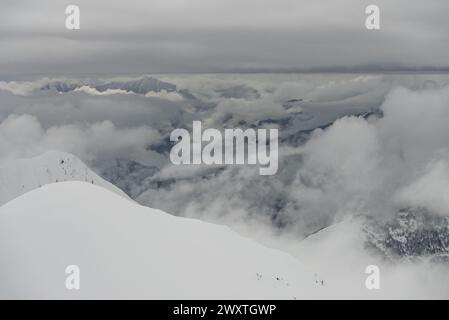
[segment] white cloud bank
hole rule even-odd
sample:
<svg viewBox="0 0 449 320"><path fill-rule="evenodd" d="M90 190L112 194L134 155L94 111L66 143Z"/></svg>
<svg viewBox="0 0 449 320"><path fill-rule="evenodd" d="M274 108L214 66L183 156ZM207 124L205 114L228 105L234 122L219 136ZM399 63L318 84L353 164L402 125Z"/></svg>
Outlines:
<svg viewBox="0 0 449 320"><path fill-rule="evenodd" d="M48 150L58 150L73 153L88 161L106 159L125 158L135 156L146 156L146 146L159 140L159 135L157 131L145 126L130 128L118 128L110 121L106 121L89 124L74 124L55 126L44 129L36 117L24 114L25 115L11 115L0 123L0 158L17 158L34 156Z"/></svg>

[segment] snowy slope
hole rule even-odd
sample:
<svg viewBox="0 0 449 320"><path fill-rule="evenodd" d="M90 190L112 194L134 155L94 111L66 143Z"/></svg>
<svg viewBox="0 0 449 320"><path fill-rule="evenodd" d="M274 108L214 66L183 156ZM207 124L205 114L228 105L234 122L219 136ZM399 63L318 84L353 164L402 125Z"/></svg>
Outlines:
<svg viewBox="0 0 449 320"><path fill-rule="evenodd" d="M125 197L127 197L125 193L93 172L79 159L74 155L62 152L50 151L36 157L27 159L11 160L0 165L0 205L1 205L29 191L50 183L75 180L78 181L83 181L99 185Z"/></svg>
<svg viewBox="0 0 449 320"><path fill-rule="evenodd" d="M0 298L170 298L174 299L193 298L255 298L275 298L290 299L316 296L326 288L317 281L317 276L289 255L264 247L249 239L241 237L228 228L190 219L175 217L158 210L143 207L98 186L82 182L65 182L47 185L17 198L0 208ZM81 289L68 291L65 287L65 268L69 265L79 265L81 273Z"/></svg>
<svg viewBox="0 0 449 320"><path fill-rule="evenodd" d="M370 242L368 221L361 217L356 217L335 224L309 236L296 247L294 255L300 259L327 280L327 290L323 294L322 298L343 299L447 299L449 295L449 268L447 263L435 264L426 260L408 259L388 260L376 250ZM365 284L367 277L366 268L372 265L379 267L380 286L379 290L368 290Z"/></svg>

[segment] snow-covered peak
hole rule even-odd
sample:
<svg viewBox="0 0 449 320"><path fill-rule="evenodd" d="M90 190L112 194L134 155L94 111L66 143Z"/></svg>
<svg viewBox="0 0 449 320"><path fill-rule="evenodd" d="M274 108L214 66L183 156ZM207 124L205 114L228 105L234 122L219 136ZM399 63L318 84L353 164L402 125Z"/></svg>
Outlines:
<svg viewBox="0 0 449 320"><path fill-rule="evenodd" d="M31 158L11 160L0 164L0 205L5 203L29 191L40 187L46 184L65 181L82 181L99 185L116 193L124 197L128 197L125 193L90 170L80 159L73 155L68 153L56 151L49 151L39 156Z"/></svg>
<svg viewBox="0 0 449 320"><path fill-rule="evenodd" d="M124 81L115 81L95 86L98 91L103 91L113 89L119 89L138 94L146 94L149 92L159 92L163 90L169 92L176 91L176 86L170 83L164 82L152 77L145 76L136 80Z"/></svg>
<svg viewBox="0 0 449 320"><path fill-rule="evenodd" d="M0 208L0 256L4 257L0 274L0 298L128 298L181 299L196 298L211 299L226 298L269 299L274 298L291 299L309 297L325 289L324 285L296 259L284 253L264 247L252 240L239 236L228 228L195 220L171 216L161 211L141 206L98 186L80 182L66 182L47 185L17 198ZM67 290L65 286L65 268L71 264L80 268L80 290Z"/></svg>

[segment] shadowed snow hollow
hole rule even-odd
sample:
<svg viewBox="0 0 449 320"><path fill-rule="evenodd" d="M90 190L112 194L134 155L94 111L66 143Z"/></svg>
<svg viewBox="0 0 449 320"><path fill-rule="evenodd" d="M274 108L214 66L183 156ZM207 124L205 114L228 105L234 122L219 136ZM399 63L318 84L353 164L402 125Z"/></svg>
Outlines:
<svg viewBox="0 0 449 320"><path fill-rule="evenodd" d="M275 250L266 248L249 239L241 237L228 228L190 219L175 217L158 210L143 207L100 187L85 182L64 182L47 185L19 197L0 207L0 255L1 259L0 278L0 298L88 298L153 298L158 299L213 298L290 299L312 297L325 289L317 279L317 275L309 271L293 257ZM80 290L67 290L65 286L66 275L65 270L68 265L77 265L80 269Z"/></svg>

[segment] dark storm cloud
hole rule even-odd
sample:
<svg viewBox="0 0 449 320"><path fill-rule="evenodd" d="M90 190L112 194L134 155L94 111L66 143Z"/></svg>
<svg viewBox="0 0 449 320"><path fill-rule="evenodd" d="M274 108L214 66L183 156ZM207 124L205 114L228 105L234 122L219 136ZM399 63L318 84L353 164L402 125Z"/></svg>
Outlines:
<svg viewBox="0 0 449 320"><path fill-rule="evenodd" d="M182 72L281 70L285 71L322 69L335 70L342 67L355 68L362 66L369 70L396 68L418 68L429 67L440 68L449 66L449 23L445 16L449 9L449 2L441 0L410 4L406 0L390 1L329 0L313 1L297 0L265 1L247 0L243 1L205 0L183 1L179 0L159 1L73 1L81 8L81 31L69 31L64 28L65 8L70 2L52 0L40 1L8 1L2 1L0 15L0 69L2 74L59 73L170 72ZM373 2L381 8L381 31L370 31L365 29L365 7Z"/></svg>

